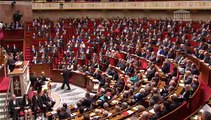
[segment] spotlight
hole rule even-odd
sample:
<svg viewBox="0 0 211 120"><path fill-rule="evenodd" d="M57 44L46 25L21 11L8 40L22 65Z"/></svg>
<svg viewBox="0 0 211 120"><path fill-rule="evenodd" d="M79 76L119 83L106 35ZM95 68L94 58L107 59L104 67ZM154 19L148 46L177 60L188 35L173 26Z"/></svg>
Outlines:
<svg viewBox="0 0 211 120"><path fill-rule="evenodd" d="M14 0L11 2L11 6L14 7L16 3L16 1Z"/></svg>
<svg viewBox="0 0 211 120"><path fill-rule="evenodd" d="M63 3L60 3L60 9L64 8L63 7Z"/></svg>

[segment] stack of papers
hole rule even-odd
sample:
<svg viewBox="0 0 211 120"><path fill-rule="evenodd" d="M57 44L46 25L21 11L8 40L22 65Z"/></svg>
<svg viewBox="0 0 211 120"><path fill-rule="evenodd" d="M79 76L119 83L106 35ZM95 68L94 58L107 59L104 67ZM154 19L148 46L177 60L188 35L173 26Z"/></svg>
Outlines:
<svg viewBox="0 0 211 120"><path fill-rule="evenodd" d="M135 111L137 111L139 109L136 107L131 108Z"/></svg>
<svg viewBox="0 0 211 120"><path fill-rule="evenodd" d="M149 112L153 114L155 114L154 109L151 109Z"/></svg>
<svg viewBox="0 0 211 120"><path fill-rule="evenodd" d="M126 112L130 115L135 112L131 110L129 110Z"/></svg>
<svg viewBox="0 0 211 120"><path fill-rule="evenodd" d="M114 100L110 103L115 104L119 103L118 102L117 100Z"/></svg>

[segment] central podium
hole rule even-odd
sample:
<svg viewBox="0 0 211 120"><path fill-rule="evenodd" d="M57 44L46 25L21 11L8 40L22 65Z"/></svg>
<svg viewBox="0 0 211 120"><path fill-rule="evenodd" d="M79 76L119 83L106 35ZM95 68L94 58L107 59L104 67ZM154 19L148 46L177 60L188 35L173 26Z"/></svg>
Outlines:
<svg viewBox="0 0 211 120"><path fill-rule="evenodd" d="M22 97L26 92L27 94L30 86L29 68L29 61L18 61L17 63L16 61L16 66L14 70L13 71L9 73L10 81L11 94L15 94L17 98L18 97Z"/></svg>

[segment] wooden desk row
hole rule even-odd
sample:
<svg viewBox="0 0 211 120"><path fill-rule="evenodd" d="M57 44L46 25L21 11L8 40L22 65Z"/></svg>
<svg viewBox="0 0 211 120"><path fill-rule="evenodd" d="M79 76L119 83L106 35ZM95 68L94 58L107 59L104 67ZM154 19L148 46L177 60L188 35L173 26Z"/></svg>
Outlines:
<svg viewBox="0 0 211 120"><path fill-rule="evenodd" d="M75 85L85 88L91 92L97 92L96 86L97 87L98 85L98 80L97 80L90 76L88 76L83 73L76 71L72 71L71 74L70 82ZM62 82L63 80L63 78L61 74L62 71L57 70L53 70L51 69L51 65L49 64L32 64L31 67L31 72L36 72L34 73L39 74L43 71L45 72L46 76L47 77L51 78L53 82Z"/></svg>
<svg viewBox="0 0 211 120"><path fill-rule="evenodd" d="M186 57L187 57L194 62L197 66L201 74L202 78L202 81L203 79L210 88L211 86L211 67L210 67L205 63L201 60L200 60L197 58L191 55L186 55Z"/></svg>
<svg viewBox="0 0 211 120"><path fill-rule="evenodd" d="M173 50L174 53L179 52L179 54L180 54L189 59L196 64L201 74L202 78L202 81L203 79L210 88L211 86L211 67L207 64L202 61L204 60L201 60L192 55L186 54L182 52L177 50ZM153 48L158 49L159 46L153 45ZM191 47L187 49L192 49ZM169 48L166 49L170 50Z"/></svg>

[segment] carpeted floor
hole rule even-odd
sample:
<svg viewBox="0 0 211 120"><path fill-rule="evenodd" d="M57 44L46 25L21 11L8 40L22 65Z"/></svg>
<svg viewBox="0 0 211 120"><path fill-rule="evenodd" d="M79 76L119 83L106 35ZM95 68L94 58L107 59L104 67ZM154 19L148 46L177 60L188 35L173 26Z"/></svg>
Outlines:
<svg viewBox="0 0 211 120"><path fill-rule="evenodd" d="M8 77L0 77L0 93L4 92L8 92L7 91L9 85L9 82L10 78Z"/></svg>
<svg viewBox="0 0 211 120"><path fill-rule="evenodd" d="M63 103L67 103L67 105L73 105L75 106L77 102L81 99L85 97L85 93L87 92L86 90L77 86L70 84L71 90L65 90L68 88L61 89L61 87L62 83L57 83L53 82L51 83L52 87L52 91L51 93L52 99L56 101L56 103L53 109L57 109L57 108L62 106Z"/></svg>

